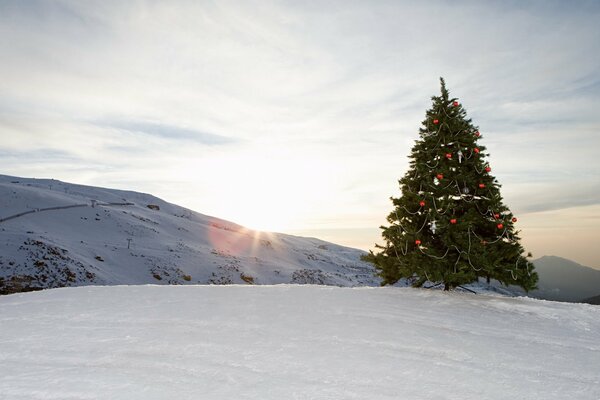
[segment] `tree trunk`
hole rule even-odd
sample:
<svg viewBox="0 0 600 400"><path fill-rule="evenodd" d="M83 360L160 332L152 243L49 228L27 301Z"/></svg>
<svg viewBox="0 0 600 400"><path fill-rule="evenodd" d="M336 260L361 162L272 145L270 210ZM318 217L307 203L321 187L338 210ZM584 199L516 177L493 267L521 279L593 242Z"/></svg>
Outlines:
<svg viewBox="0 0 600 400"><path fill-rule="evenodd" d="M444 285L444 291L448 291L450 290L450 286L449 283L445 282Z"/></svg>

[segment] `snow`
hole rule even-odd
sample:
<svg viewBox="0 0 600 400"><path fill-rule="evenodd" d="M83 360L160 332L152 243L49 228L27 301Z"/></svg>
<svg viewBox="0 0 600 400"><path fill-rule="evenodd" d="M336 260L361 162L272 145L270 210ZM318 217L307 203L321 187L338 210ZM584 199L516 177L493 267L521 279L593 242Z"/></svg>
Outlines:
<svg viewBox="0 0 600 400"><path fill-rule="evenodd" d="M360 261L361 251L310 238L254 231L227 221L197 213L147 194L69 184L58 181L0 176L0 292L4 283L37 287L82 286L0 296L0 399L441 399L600 399L600 307L590 305L557 303L487 294L451 293L395 287L346 288L319 286L271 285L285 283L318 283L343 286L378 285L371 265ZM207 286L203 283L236 283L245 285ZM47 211L43 209L73 205L80 207ZM38 211L10 219L5 218L30 210ZM491 290L474 285L473 291Z"/></svg>
<svg viewBox="0 0 600 400"><path fill-rule="evenodd" d="M365 252L316 239L251 230L231 222L201 214L143 193L77 185L54 180L21 178L0 175L0 293L2 277L7 282L16 275L25 286L38 287L129 284L245 284L313 283L342 286L379 285L379 279L374 276L373 266L359 259ZM47 208L82 204L82 207L43 211ZM37 209L41 211L2 221L10 216ZM114 203L92 207L92 201L102 204ZM158 211L147 206L158 206Z"/></svg>
<svg viewBox="0 0 600 400"><path fill-rule="evenodd" d="M158 286L148 285L62 288L0 297L0 399L404 399L600 399L600 306L405 288L346 288L304 285L224 286Z"/></svg>

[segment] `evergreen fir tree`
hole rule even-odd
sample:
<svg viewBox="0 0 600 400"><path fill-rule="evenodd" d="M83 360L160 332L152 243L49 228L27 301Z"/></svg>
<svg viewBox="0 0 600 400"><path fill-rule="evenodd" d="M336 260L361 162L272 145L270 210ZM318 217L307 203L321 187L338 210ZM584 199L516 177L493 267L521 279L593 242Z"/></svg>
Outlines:
<svg viewBox="0 0 600 400"><path fill-rule="evenodd" d="M380 251L375 254L372 250L364 259L374 264L383 280L382 284L392 284L403 278L407 279L418 288L426 283L443 284L445 291L480 279L494 279L506 285L517 285L529 291L535 288L537 276L532 263L523 255L524 251L514 225L518 221L504 204L500 192L500 186L492 174L478 128L467 118L465 110L456 98L451 98L441 77L441 96L432 96L433 106L427 112L420 131L420 138L415 144L410 155L410 167L405 176L399 180L401 197L392 199L394 208L387 218L390 225L381 227L385 246L375 245Z"/></svg>

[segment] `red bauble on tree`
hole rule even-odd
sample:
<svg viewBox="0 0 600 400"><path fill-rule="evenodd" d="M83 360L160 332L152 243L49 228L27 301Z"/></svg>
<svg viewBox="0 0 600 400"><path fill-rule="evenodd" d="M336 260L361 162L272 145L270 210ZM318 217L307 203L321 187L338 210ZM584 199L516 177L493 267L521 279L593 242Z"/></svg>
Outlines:
<svg viewBox="0 0 600 400"><path fill-rule="evenodd" d="M473 134L477 137L480 137L480 133L481 132L477 131Z"/></svg>
<svg viewBox="0 0 600 400"><path fill-rule="evenodd" d="M451 159L452 158L452 154L450 153L446 153L445 156L447 159Z"/></svg>
<svg viewBox="0 0 600 400"><path fill-rule="evenodd" d="M459 106L459 102L458 101L454 101L453 104L454 108L455 107Z"/></svg>
<svg viewBox="0 0 600 400"><path fill-rule="evenodd" d="M450 224L455 224L457 223L457 219L454 218L449 220Z"/></svg>
<svg viewBox="0 0 600 400"><path fill-rule="evenodd" d="M442 180L443 178L443 174L437 174L436 177L438 180Z"/></svg>
<svg viewBox="0 0 600 400"><path fill-rule="evenodd" d="M424 207L426 203L424 201L420 201L419 203L420 207Z"/></svg>
<svg viewBox="0 0 600 400"><path fill-rule="evenodd" d="M433 124L437 124L435 125L439 124L439 120L438 119L434 119L433 122Z"/></svg>
<svg viewBox="0 0 600 400"><path fill-rule="evenodd" d="M417 240L419 239L415 240L415 243L417 246L421 245L421 240Z"/></svg>
<svg viewBox="0 0 600 400"><path fill-rule="evenodd" d="M503 229L503 227L504 227L502 223L498 223L500 224L497 224L497 228L499 229Z"/></svg>
<svg viewBox="0 0 600 400"><path fill-rule="evenodd" d="M500 218L500 214L496 213L494 215L494 219L499 219Z"/></svg>
<svg viewBox="0 0 600 400"><path fill-rule="evenodd" d="M487 166L485 168L485 172L489 172L487 173L491 172L492 168L491 170L491 167Z"/></svg>
<svg viewBox="0 0 600 400"><path fill-rule="evenodd" d="M474 152L478 154L480 153L480 149L478 148L474 148Z"/></svg>
<svg viewBox="0 0 600 400"><path fill-rule="evenodd" d="M485 188L485 184L483 183L481 183L478 185L480 189L481 189Z"/></svg>
<svg viewBox="0 0 600 400"><path fill-rule="evenodd" d="M518 219L515 217L513 217L512 220L513 223L516 223Z"/></svg>

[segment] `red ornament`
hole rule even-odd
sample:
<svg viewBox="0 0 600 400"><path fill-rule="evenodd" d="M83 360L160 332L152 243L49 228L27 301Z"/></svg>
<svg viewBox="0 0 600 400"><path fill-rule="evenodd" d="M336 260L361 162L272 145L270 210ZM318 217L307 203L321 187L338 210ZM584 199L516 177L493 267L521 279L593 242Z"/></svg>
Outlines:
<svg viewBox="0 0 600 400"><path fill-rule="evenodd" d="M420 201L419 205L422 207L426 206L425 205L425 202L424 201Z"/></svg>
<svg viewBox="0 0 600 400"><path fill-rule="evenodd" d="M439 120L438 119L434 119L433 122L433 124L438 124L439 122Z"/></svg>
<svg viewBox="0 0 600 400"><path fill-rule="evenodd" d="M485 188L485 184L483 183L481 183L477 186L480 186L478 187L482 189Z"/></svg>
<svg viewBox="0 0 600 400"><path fill-rule="evenodd" d="M489 173L490 171L491 173L491 167L487 166L485 169L485 171Z"/></svg>
<svg viewBox="0 0 600 400"><path fill-rule="evenodd" d="M474 148L474 152L478 154L480 153L480 149L478 148Z"/></svg>
<svg viewBox="0 0 600 400"><path fill-rule="evenodd" d="M512 220L513 223L516 223L518 219L515 217L513 217Z"/></svg>
<svg viewBox="0 0 600 400"><path fill-rule="evenodd" d="M455 107L459 106L459 102L458 101L454 101L453 104L454 108Z"/></svg>
<svg viewBox="0 0 600 400"><path fill-rule="evenodd" d="M480 132L478 131L476 131L474 135L477 137L480 137Z"/></svg>
<svg viewBox="0 0 600 400"><path fill-rule="evenodd" d="M500 214L496 213L495 215L494 213L494 218L497 219L501 218L500 217Z"/></svg>
<svg viewBox="0 0 600 400"><path fill-rule="evenodd" d="M457 219L450 219L450 224L456 224L457 223Z"/></svg>
<svg viewBox="0 0 600 400"><path fill-rule="evenodd" d="M450 153L446 153L445 157L448 159L451 159L452 158L452 154Z"/></svg>
<svg viewBox="0 0 600 400"><path fill-rule="evenodd" d="M415 239L415 243L417 246L421 245L421 241L417 239L416 241Z"/></svg>
<svg viewBox="0 0 600 400"><path fill-rule="evenodd" d="M443 178L443 174L437 174L436 177L438 180L442 180Z"/></svg>
<svg viewBox="0 0 600 400"><path fill-rule="evenodd" d="M503 229L503 227L504 227L502 223L499 223L497 226L498 229Z"/></svg>

